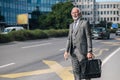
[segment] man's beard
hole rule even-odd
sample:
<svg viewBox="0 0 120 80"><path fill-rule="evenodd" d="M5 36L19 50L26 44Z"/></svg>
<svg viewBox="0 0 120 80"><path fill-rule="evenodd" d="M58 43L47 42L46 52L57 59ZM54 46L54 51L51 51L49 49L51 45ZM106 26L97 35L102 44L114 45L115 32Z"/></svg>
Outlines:
<svg viewBox="0 0 120 80"><path fill-rule="evenodd" d="M72 16L73 20L77 20L79 17L78 15L77 17L73 17Z"/></svg>

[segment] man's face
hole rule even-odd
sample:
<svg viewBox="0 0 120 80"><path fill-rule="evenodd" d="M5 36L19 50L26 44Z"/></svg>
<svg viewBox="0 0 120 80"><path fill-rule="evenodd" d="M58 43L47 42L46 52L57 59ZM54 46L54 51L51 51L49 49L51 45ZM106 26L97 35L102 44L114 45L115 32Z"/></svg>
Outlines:
<svg viewBox="0 0 120 80"><path fill-rule="evenodd" d="M77 20L79 18L80 14L78 9L76 8L75 8L71 11L71 15L73 19L73 20Z"/></svg>

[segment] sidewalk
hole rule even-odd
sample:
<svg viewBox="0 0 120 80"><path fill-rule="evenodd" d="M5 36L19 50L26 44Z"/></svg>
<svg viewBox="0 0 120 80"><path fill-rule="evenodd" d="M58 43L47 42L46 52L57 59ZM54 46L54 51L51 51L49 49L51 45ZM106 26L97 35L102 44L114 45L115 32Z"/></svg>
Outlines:
<svg viewBox="0 0 120 80"><path fill-rule="evenodd" d="M103 60L103 65L102 65L102 75L101 78L98 79L95 79L95 80L120 80L120 47L112 53L105 60ZM93 80L94 80L94 79Z"/></svg>

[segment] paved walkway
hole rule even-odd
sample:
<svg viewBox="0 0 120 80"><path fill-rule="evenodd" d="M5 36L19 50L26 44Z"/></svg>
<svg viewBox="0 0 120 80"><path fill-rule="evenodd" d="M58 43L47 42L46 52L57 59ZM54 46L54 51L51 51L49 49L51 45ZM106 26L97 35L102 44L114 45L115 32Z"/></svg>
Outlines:
<svg viewBox="0 0 120 80"><path fill-rule="evenodd" d="M112 53L111 52L111 56L110 54L103 62L102 69L102 74L101 78L97 79L92 79L95 80L120 80L120 48L119 48Z"/></svg>

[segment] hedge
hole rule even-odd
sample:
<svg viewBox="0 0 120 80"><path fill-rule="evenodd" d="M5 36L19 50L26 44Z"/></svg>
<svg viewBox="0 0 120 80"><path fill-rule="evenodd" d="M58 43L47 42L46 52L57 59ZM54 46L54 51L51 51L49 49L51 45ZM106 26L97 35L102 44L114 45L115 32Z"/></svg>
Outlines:
<svg viewBox="0 0 120 80"><path fill-rule="evenodd" d="M0 34L0 43L3 43L13 41L21 41L30 40L39 39L43 39L51 37L61 37L69 35L68 34L68 29L64 29L56 30L55 29L45 30L35 29L37 30L25 30L13 31L7 34Z"/></svg>
<svg viewBox="0 0 120 80"><path fill-rule="evenodd" d="M6 34L0 34L0 43L6 43L12 41L11 37Z"/></svg>
<svg viewBox="0 0 120 80"><path fill-rule="evenodd" d="M61 29L59 30L51 29L49 30L44 30L45 33L50 37L63 37L68 35L68 29Z"/></svg>

